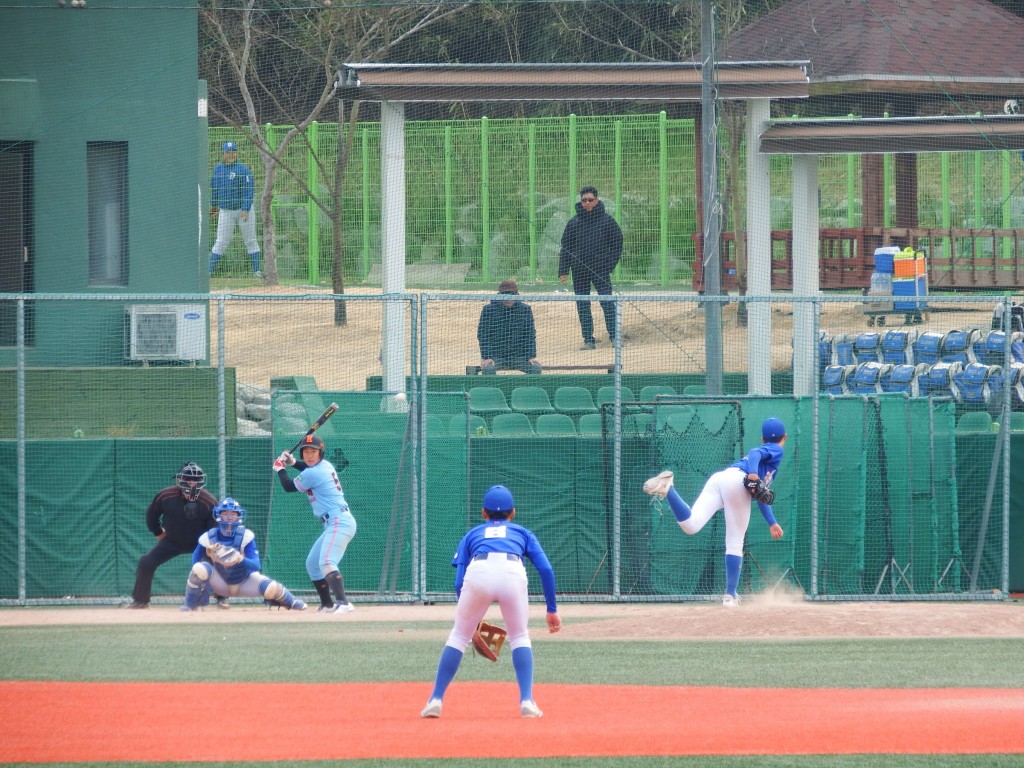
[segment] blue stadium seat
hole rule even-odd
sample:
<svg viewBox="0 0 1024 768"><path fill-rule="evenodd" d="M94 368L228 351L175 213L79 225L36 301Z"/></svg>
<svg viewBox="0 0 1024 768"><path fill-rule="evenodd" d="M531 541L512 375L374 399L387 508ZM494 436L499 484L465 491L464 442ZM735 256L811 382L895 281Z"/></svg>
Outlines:
<svg viewBox="0 0 1024 768"><path fill-rule="evenodd" d="M877 332L866 332L858 335L854 341L853 354L857 364L872 362L880 362L882 357L881 338L881 334Z"/></svg>
<svg viewBox="0 0 1024 768"><path fill-rule="evenodd" d="M914 364L913 346L918 336L917 330L892 329L885 332L882 337L882 361L895 365Z"/></svg>

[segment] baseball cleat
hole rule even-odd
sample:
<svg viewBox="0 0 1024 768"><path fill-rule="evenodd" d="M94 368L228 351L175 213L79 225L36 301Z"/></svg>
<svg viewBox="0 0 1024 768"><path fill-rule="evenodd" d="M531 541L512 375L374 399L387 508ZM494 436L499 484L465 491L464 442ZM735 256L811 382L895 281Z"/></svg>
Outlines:
<svg viewBox="0 0 1024 768"><path fill-rule="evenodd" d="M672 487L674 475L671 471L664 471L657 475L647 480L643 486L643 491L653 496L664 499L667 495L669 489Z"/></svg>
<svg viewBox="0 0 1024 768"><path fill-rule="evenodd" d="M140 602L133 600L128 603L123 605L124 608L133 609L148 609L151 605L147 602Z"/></svg>
<svg viewBox="0 0 1024 768"><path fill-rule="evenodd" d="M442 700L438 699L430 699L424 708L421 712L421 718L439 718L441 715L443 704Z"/></svg>
<svg viewBox="0 0 1024 768"><path fill-rule="evenodd" d="M299 599L295 599L289 610L302 611L307 610L307 604L303 601Z"/></svg>
<svg viewBox="0 0 1024 768"><path fill-rule="evenodd" d="M533 700L527 700L521 702L520 706L521 716L524 718L539 718L543 716L542 712Z"/></svg>
<svg viewBox="0 0 1024 768"><path fill-rule="evenodd" d="M180 612L195 612L199 610L198 608L190 607L187 605L182 605L179 609Z"/></svg>
<svg viewBox="0 0 1024 768"><path fill-rule="evenodd" d="M337 603L331 608L326 610L327 613L341 614L354 612L355 608L353 604L345 602L347 603Z"/></svg>
<svg viewBox="0 0 1024 768"><path fill-rule="evenodd" d="M732 608L738 607L741 601L739 597L727 594L723 598L722 603L723 607Z"/></svg>
<svg viewBox="0 0 1024 768"><path fill-rule="evenodd" d="M228 597L221 597L217 596L216 599L216 604L218 608L226 610L232 608Z"/></svg>

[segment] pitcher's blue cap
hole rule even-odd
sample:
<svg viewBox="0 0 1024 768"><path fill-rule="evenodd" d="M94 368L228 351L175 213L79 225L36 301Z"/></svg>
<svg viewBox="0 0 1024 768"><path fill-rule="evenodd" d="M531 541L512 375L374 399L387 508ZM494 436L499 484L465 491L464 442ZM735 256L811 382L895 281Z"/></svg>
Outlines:
<svg viewBox="0 0 1024 768"><path fill-rule="evenodd" d="M762 425L762 436L764 440L771 442L778 442L786 434L783 422L776 417L766 418Z"/></svg>
<svg viewBox="0 0 1024 768"><path fill-rule="evenodd" d="M507 512L514 509L514 500L512 494L509 489L502 485L494 485L484 494L483 501L483 508L490 512Z"/></svg>
<svg viewBox="0 0 1024 768"><path fill-rule="evenodd" d="M237 151L237 144L232 141L227 141L222 146L222 152Z"/></svg>

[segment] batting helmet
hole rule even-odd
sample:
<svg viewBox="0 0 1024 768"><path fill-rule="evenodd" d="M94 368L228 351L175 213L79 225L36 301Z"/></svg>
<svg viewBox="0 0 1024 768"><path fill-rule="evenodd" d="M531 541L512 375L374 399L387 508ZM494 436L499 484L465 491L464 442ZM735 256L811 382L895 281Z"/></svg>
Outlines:
<svg viewBox="0 0 1024 768"><path fill-rule="evenodd" d="M227 536L233 536L238 526L244 523L246 511L237 501L230 497L226 497L214 507L213 512L214 519L217 521L220 532ZM225 513L234 513L234 519L224 519Z"/></svg>
<svg viewBox="0 0 1024 768"><path fill-rule="evenodd" d="M201 489L205 487L206 483L206 475L202 468L193 462L187 462L181 468L176 475L176 483L179 488L188 501L194 501L198 499Z"/></svg>
<svg viewBox="0 0 1024 768"><path fill-rule="evenodd" d="M514 500L512 494L508 488L502 485L494 485L484 494L483 501L483 508L489 512L508 512L514 509Z"/></svg>
<svg viewBox="0 0 1024 768"><path fill-rule="evenodd" d="M299 455L301 456L302 451L310 447L318 449L322 458L325 452L325 444L321 438L314 434L305 435L300 442Z"/></svg>

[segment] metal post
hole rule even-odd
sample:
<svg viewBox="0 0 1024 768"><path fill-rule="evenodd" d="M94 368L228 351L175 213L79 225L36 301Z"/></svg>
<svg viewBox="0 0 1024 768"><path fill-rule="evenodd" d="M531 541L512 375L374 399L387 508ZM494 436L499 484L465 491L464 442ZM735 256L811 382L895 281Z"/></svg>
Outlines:
<svg viewBox="0 0 1024 768"><path fill-rule="evenodd" d="M717 175L717 116L716 93L714 85L715 43L714 15L715 11L713 0L702 0L701 37L702 84L701 92L703 213L704 275L707 297L718 297L722 295L720 269L721 211ZM713 300L705 303L706 369L706 390L709 395L722 395L722 347L721 330L722 304Z"/></svg>

